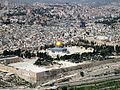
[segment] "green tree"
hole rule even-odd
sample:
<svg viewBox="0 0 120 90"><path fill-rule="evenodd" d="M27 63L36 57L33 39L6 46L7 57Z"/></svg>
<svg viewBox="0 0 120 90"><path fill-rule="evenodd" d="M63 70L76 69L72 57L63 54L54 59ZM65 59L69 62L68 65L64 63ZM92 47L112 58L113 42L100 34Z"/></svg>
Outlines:
<svg viewBox="0 0 120 90"><path fill-rule="evenodd" d="M9 55L9 51L5 50L3 52L4 57L5 56Z"/></svg>
<svg viewBox="0 0 120 90"><path fill-rule="evenodd" d="M115 50L116 48L116 53L119 54L120 52L120 46L116 45Z"/></svg>
<svg viewBox="0 0 120 90"><path fill-rule="evenodd" d="M80 74L83 78L84 76L84 72L82 71L81 70Z"/></svg>
<svg viewBox="0 0 120 90"><path fill-rule="evenodd" d="M14 55L21 56L21 49L20 48L14 51Z"/></svg>

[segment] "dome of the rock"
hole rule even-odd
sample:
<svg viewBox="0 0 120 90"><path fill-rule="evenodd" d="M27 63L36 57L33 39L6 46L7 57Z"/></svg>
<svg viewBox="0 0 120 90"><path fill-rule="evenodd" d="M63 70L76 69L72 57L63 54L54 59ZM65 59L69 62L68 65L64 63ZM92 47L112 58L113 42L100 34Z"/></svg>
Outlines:
<svg viewBox="0 0 120 90"><path fill-rule="evenodd" d="M63 43L61 41L57 41L55 44L55 46L59 47L63 46Z"/></svg>

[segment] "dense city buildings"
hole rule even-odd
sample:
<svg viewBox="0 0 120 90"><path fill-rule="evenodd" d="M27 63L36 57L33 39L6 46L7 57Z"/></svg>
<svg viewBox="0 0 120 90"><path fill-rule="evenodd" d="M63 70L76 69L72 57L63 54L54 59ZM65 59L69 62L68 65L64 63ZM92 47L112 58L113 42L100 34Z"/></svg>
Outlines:
<svg viewBox="0 0 120 90"><path fill-rule="evenodd" d="M57 39L61 39L64 43L79 41L79 39L84 39L95 42L100 44L102 43L111 44L109 45L115 44L119 44L119 17L119 4L114 4L105 6L97 7L77 5L61 4L63 5L55 4L41 4L37 3L34 5L29 6L25 5L17 6L12 6L1 4L1 8L0 13L1 11L0 18L0 38L0 49L2 50L6 49L27 48L40 48L40 46L49 44L53 43L57 41ZM109 24L109 20L115 19L115 21L109 25L107 24L107 20ZM101 21L102 22L106 21L106 23L98 23Z"/></svg>

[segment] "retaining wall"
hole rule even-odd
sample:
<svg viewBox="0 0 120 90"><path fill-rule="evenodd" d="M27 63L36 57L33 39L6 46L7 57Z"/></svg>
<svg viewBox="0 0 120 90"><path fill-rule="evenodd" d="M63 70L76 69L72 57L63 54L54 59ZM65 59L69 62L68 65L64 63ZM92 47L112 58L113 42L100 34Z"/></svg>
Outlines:
<svg viewBox="0 0 120 90"><path fill-rule="evenodd" d="M69 75L74 74L84 69L93 67L103 64L111 63L120 61L120 59L110 59L112 60L108 60L93 62L88 64L84 64L70 67L57 69L51 69L53 70L43 72L37 73L30 71L25 70L23 69L15 68L10 66L6 66L2 64L0 64L0 71L13 73L18 75L20 77L24 79L29 82L34 83L41 84L49 81L55 79L62 78L60 77Z"/></svg>
<svg viewBox="0 0 120 90"><path fill-rule="evenodd" d="M93 67L98 66L102 64L104 64L116 62L120 61L120 59L110 59L112 60L108 60L93 62L88 64L84 64L70 67L57 69L53 69L49 71L42 72L38 73L36 73L36 76L37 84L45 83L51 80L61 78L61 76L65 76L77 73L81 71L81 70L85 70L84 69Z"/></svg>
<svg viewBox="0 0 120 90"><path fill-rule="evenodd" d="M3 65L5 64L0 64L0 71L13 73L16 73L17 69L16 71L16 68L8 66Z"/></svg>

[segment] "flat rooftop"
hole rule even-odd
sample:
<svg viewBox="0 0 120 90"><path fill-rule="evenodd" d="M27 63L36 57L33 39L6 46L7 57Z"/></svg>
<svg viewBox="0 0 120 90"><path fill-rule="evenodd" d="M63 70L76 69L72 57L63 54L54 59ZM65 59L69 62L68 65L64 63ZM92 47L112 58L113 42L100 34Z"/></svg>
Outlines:
<svg viewBox="0 0 120 90"><path fill-rule="evenodd" d="M32 64L37 60L35 59L31 59L33 60L27 60L24 62L20 62L9 64L9 66L13 66L13 67L25 70L30 71L37 73L47 71L54 69L64 68L68 67L77 66L78 64L66 61L57 61L57 63L61 64L59 65L55 65L57 64L50 66L37 66ZM88 62L81 62L83 63L78 63L81 64L90 63Z"/></svg>

